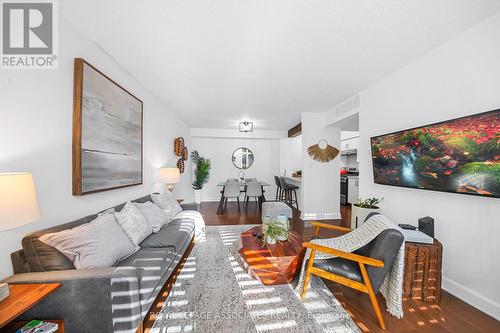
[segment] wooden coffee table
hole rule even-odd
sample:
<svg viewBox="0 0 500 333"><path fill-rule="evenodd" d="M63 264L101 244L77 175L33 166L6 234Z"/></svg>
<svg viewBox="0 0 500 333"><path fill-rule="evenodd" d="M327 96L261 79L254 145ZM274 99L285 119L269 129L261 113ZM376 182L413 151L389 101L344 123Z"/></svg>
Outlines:
<svg viewBox="0 0 500 333"><path fill-rule="evenodd" d="M265 285L270 285L287 284L292 282L301 266L305 251L305 249L302 245L302 238L295 232L291 231L289 235L289 240L271 245L269 244L263 244L263 241L253 236L254 232L258 233L262 232L262 226L257 226L246 231L241 234L241 247L238 251L247 264L247 273Z"/></svg>

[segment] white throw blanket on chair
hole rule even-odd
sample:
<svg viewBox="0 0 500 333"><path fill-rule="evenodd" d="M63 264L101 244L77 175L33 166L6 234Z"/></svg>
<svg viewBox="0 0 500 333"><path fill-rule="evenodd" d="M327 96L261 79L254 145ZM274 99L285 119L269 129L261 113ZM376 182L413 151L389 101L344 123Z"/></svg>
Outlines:
<svg viewBox="0 0 500 333"><path fill-rule="evenodd" d="M400 228L394 224L386 217L378 214L371 217L366 222L356 229L344 235L335 238L310 240L313 243L347 252L352 252L362 247L370 242L382 232L388 229L395 229L400 230ZM388 312L400 319L403 317L402 299L403 289L404 259L404 251L405 247L403 242L395 259L392 266L384 280L382 285L379 290L385 298ZM300 292L303 286L305 275L305 265L306 261L310 256L311 250L307 249L303 262L298 284L296 290ZM336 257L331 255L317 251L315 257L317 259L327 259Z"/></svg>

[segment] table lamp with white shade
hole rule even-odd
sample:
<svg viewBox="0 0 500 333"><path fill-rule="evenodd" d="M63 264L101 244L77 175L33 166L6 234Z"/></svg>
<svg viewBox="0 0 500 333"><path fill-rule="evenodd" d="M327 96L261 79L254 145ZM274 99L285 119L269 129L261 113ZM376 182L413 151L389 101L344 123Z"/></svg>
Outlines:
<svg viewBox="0 0 500 333"><path fill-rule="evenodd" d="M174 184L180 183L180 172L178 168L161 168L160 171L159 179L160 183L163 183L168 184L168 189L171 193L172 192L174 188Z"/></svg>
<svg viewBox="0 0 500 333"><path fill-rule="evenodd" d="M31 173L0 173L0 232L21 226L27 224L32 223L40 217L40 210L33 178ZM8 296L8 286L0 284L0 300Z"/></svg>

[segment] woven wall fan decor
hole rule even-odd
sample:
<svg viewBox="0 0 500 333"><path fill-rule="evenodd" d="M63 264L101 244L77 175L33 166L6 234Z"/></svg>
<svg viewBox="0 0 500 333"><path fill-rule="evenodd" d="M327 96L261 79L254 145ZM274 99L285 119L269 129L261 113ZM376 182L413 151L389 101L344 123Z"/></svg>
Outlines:
<svg viewBox="0 0 500 333"><path fill-rule="evenodd" d="M322 139L316 144L312 145L307 149L308 153L312 158L314 160L323 163L329 162L337 157L339 153L338 149L328 144L327 140Z"/></svg>
<svg viewBox="0 0 500 333"><path fill-rule="evenodd" d="M183 137L177 137L174 141L174 154L179 157L182 157L182 154L185 147L185 142Z"/></svg>
<svg viewBox="0 0 500 333"><path fill-rule="evenodd" d="M184 161L182 158L179 158L178 162L177 160L177 168L178 168L180 173L183 174L185 170L185 166Z"/></svg>
<svg viewBox="0 0 500 333"><path fill-rule="evenodd" d="M184 147L182 151L182 159L185 161L187 161L188 157L188 151L187 147Z"/></svg>

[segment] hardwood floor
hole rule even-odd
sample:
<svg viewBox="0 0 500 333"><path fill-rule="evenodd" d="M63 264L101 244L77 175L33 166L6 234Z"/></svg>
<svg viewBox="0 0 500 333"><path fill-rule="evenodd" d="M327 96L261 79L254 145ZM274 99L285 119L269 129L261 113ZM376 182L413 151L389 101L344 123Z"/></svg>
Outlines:
<svg viewBox="0 0 500 333"><path fill-rule="evenodd" d="M437 303L429 303L409 298L404 298L404 318L398 319L383 311L383 316L387 329L383 331L379 327L368 296L365 294L329 281L324 282L351 316L354 321L363 332L439 332L467 333L482 332L486 333L495 332L500 332L500 322L478 310L443 290L441 301ZM260 213L255 204L251 204L239 214L235 203L228 203L228 207L224 215L217 215L217 202L204 202L201 206L201 211L204 216L206 225L261 224ZM299 218L299 212L294 208L293 229L302 235L305 242L313 236L314 230ZM342 220L326 221L329 223L346 227L350 227L350 206L341 206ZM385 310L385 301L382 296L377 295L381 308ZM335 233L322 230L321 237L331 237Z"/></svg>

